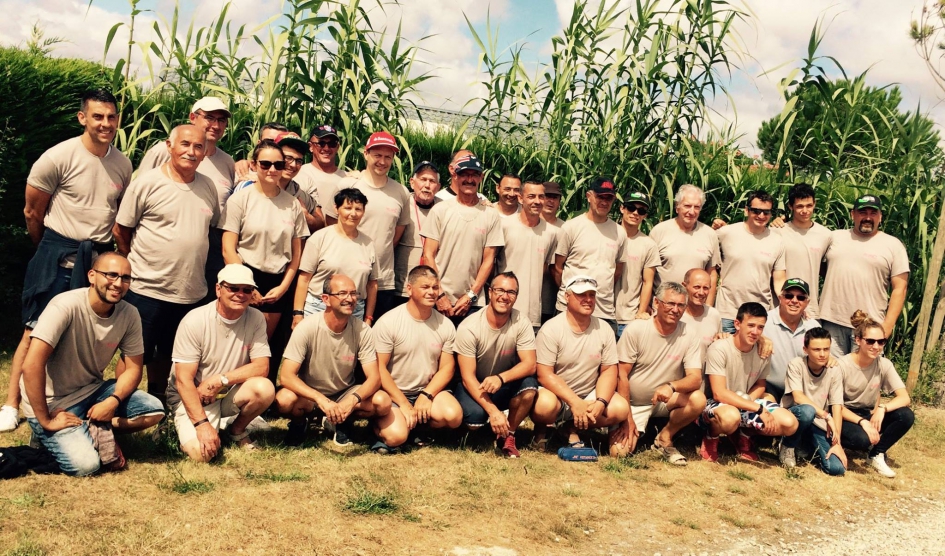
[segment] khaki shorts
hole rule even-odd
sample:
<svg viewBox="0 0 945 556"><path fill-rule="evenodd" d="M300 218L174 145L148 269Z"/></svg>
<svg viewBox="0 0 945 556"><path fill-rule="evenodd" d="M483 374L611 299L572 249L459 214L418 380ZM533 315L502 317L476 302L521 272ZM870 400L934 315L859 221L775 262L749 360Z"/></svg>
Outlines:
<svg viewBox="0 0 945 556"><path fill-rule="evenodd" d="M668 417L670 413L668 408L665 402L660 402L656 405L631 406L631 415L641 437L645 433L646 427L651 416L660 417Z"/></svg>
<svg viewBox="0 0 945 556"><path fill-rule="evenodd" d="M209 422L219 431L222 418L236 416L240 410L235 404L234 399L241 385L234 385L223 398L203 407ZM174 422L178 434L180 445L183 446L197 439L196 429L187 413L183 403L179 403L174 409Z"/></svg>
<svg viewBox="0 0 945 556"><path fill-rule="evenodd" d="M556 422L557 425L573 420L573 416L571 408L565 401L559 399L561 406ZM583 398L586 402L591 402L595 401L597 397L596 390L593 390Z"/></svg>

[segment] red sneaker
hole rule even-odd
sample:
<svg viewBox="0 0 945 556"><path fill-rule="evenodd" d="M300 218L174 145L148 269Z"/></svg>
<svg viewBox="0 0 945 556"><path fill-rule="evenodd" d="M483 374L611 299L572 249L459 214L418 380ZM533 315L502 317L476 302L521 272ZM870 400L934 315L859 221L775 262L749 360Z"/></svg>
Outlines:
<svg viewBox="0 0 945 556"><path fill-rule="evenodd" d="M715 463L717 462L719 457L718 453L719 437L709 437L707 434L703 439L699 454L704 460Z"/></svg>
<svg viewBox="0 0 945 556"><path fill-rule="evenodd" d="M501 451L505 457L514 459L520 457L520 453L516 445L514 434L510 434L503 439L501 437L497 438L497 442L501 444Z"/></svg>
<svg viewBox="0 0 945 556"><path fill-rule="evenodd" d="M755 452L751 438L739 432L733 439L736 445L737 457L750 462L756 462L760 461L759 455Z"/></svg>

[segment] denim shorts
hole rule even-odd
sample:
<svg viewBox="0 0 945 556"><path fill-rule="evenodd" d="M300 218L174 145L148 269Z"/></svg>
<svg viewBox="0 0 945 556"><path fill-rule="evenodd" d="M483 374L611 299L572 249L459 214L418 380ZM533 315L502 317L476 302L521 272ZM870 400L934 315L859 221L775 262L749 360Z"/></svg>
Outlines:
<svg viewBox="0 0 945 556"><path fill-rule="evenodd" d="M89 396L65 410L83 419L82 425L53 432L45 431L36 418L28 418L27 421L34 435L55 458L60 467L66 474L76 476L85 476L96 472L100 466L99 456L93 445L86 418L87 411L94 405L107 399L115 392L115 379L103 382L99 388ZM135 390L130 397L119 404L114 416L132 419L139 417L165 413L161 401L143 391Z"/></svg>
<svg viewBox="0 0 945 556"><path fill-rule="evenodd" d="M507 382L494 393L489 396L491 400L501 411L508 410L511 399L529 390L537 391L538 383L535 376L528 376L519 380ZM458 388L456 397L463 411L463 424L474 426L484 425L489 422L489 417L484 408L470 396L464 385L460 384Z"/></svg>
<svg viewBox="0 0 945 556"><path fill-rule="evenodd" d="M304 316L308 316L315 313L323 313L327 310L327 306L323 302L320 296L314 296L311 292L307 292L304 308ZM363 320L365 312L365 301L361 298L356 304L352 317Z"/></svg>

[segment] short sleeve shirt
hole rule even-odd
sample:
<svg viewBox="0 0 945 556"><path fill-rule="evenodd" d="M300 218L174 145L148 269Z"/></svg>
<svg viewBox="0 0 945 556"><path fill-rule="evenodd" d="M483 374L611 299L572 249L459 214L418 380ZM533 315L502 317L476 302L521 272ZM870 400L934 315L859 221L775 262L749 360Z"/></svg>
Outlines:
<svg viewBox="0 0 945 556"><path fill-rule="evenodd" d="M314 214L318 206L316 200L311 195L301 188L299 184L294 180L290 180L288 184L285 187L285 191L300 201L306 213L310 214Z"/></svg>
<svg viewBox="0 0 945 556"><path fill-rule="evenodd" d="M785 385L785 375L789 363L793 360L804 355L803 348L804 337L807 331L821 326L817 320L802 318L794 332L783 322L778 307L768 311L768 317L762 334L773 342L773 351L771 356L770 373L765 381L783 389Z"/></svg>
<svg viewBox="0 0 945 556"><path fill-rule="evenodd" d="M567 313L562 313L544 323L536 338L536 351L537 363L552 367L556 373L578 397L584 398L595 389L602 366L616 365L618 361L615 338L611 327L594 316L589 326L581 333L575 333L567 322Z"/></svg>
<svg viewBox="0 0 945 556"><path fill-rule="evenodd" d="M564 311L566 306L564 285L575 275L587 275L595 278L598 284L594 316L606 319L615 319L615 297L614 290L616 266L626 260L625 244L626 234L622 227L610 220L600 223L595 223L584 213L564 223L559 233L556 254L565 257L561 286L558 291L557 304L558 310Z"/></svg>
<svg viewBox="0 0 945 556"><path fill-rule="evenodd" d="M845 406L850 409L872 409L876 404L882 391L890 392L906 387L891 361L884 357L877 357L867 368L861 368L856 362L856 354L851 353L841 357L839 366L843 376L844 400Z"/></svg>
<svg viewBox="0 0 945 556"><path fill-rule="evenodd" d="M863 310L873 319L882 322L886 314L892 277L909 272L909 260L904 246L900 240L883 232L879 232L869 239L857 235L851 230L837 230L832 233L832 240L826 254L827 272L821 294L820 319L851 328L850 318L857 309Z"/></svg>
<svg viewBox="0 0 945 556"><path fill-rule="evenodd" d="M807 356L795 357L788 365L785 384L785 394L781 401L783 407L789 408L797 404L792 393L799 391L808 397L814 404L816 410L828 410L831 406L843 404L843 380L841 370L837 367L825 367L819 376L809 370ZM812 424L825 431L827 427L824 419L817 417Z"/></svg>
<svg viewBox="0 0 945 556"><path fill-rule="evenodd" d="M305 318L294 329L284 353L284 358L300 364L299 378L307 385L328 397L338 394L355 384L355 369L358 362L364 364L376 361L376 354L372 329L358 319L351 318L342 332L336 333L330 329L325 321L325 313L316 313Z"/></svg>
<svg viewBox="0 0 945 556"><path fill-rule="evenodd" d="M640 307L640 297L644 281L643 276L644 269L657 269L660 264L659 254L655 242L649 237L640 231L632 238L627 238L625 249L626 266L619 282L616 297L616 319L619 324L626 324L635 319Z"/></svg>
<svg viewBox="0 0 945 556"><path fill-rule="evenodd" d="M702 346L701 350L703 362L705 360L706 350L710 344L714 341L715 337L721 330L721 316L715 308L704 304L704 310L701 316L697 317L692 316L688 311L684 312L679 322L686 323L700 339Z"/></svg>
<svg viewBox="0 0 945 556"><path fill-rule="evenodd" d="M456 354L476 359L476 377L480 382L486 378L508 370L520 362L518 355L519 352L536 350L534 331L530 322L520 311L513 309L510 319L498 330L491 327L487 318L487 310L478 311L462 321L456 333Z"/></svg>
<svg viewBox="0 0 945 556"><path fill-rule="evenodd" d="M317 168L314 164L309 163L302 166L295 179L303 190L315 199L316 203L321 206L325 215L337 219L337 214L335 209L334 196L337 191L337 185L340 180L346 177L345 171L339 168L335 172L327 173Z"/></svg>
<svg viewBox="0 0 945 556"><path fill-rule="evenodd" d="M144 353L140 319L137 309L123 300L115 305L111 315L103 318L93 311L88 298L89 288L79 288L54 297L40 317L30 336L34 340L41 340L54 348L46 364L46 381L45 394L47 406L50 413L57 409L65 409L79 403L95 392L103 381L103 374L118 349L128 356L136 356ZM35 418L22 378L20 384L23 412L27 418Z"/></svg>
<svg viewBox="0 0 945 556"><path fill-rule="evenodd" d="M215 188L207 177L197 172L191 184L178 183L165 176L160 167L139 174L129 187L116 218L116 223L134 230L128 257L135 279L130 289L140 295L180 304L194 303L202 299L208 291L204 272L209 246L208 234L210 227L216 225L220 217Z"/></svg>
<svg viewBox="0 0 945 556"><path fill-rule="evenodd" d="M118 209L119 201L131 181L132 165L128 158L115 147L110 147L105 157L99 158L88 151L82 143L81 137L75 137L58 144L46 151L33 165L27 179L29 185L51 196L44 219L44 226L59 234L77 241L89 240L99 243L112 242L112 229Z"/></svg>
<svg viewBox="0 0 945 556"><path fill-rule="evenodd" d="M496 273L512 271L518 279L518 295L515 301L515 307L524 313L533 326L541 326L541 297L544 277L547 273L548 266L554 262L554 254L557 241L557 230L540 219L538 225L531 227L524 224L518 214L501 220L505 244L497 258Z"/></svg>
<svg viewBox="0 0 945 556"><path fill-rule="evenodd" d="M232 195L227 202L223 217L223 230L237 234L238 238L237 251L244 263L263 272L271 274L282 274L292 259L292 239L309 237L309 232L302 209L295 197L281 189L275 197L269 198L254 186L244 188Z"/></svg>
<svg viewBox="0 0 945 556"><path fill-rule="evenodd" d="M442 353L453 354L456 330L453 324L437 311L433 310L429 318L422 320L415 319L407 310L407 305L401 305L383 315L376 323L374 327L375 346L378 353L390 354L388 369L397 387L406 395L417 394L426 386L439 369L439 360Z"/></svg>
<svg viewBox="0 0 945 556"><path fill-rule="evenodd" d="M555 282L552 274L549 272L545 277L543 281L542 292L542 315L553 315L556 310L555 306L559 287ZM556 236L556 248L557 246L557 235L565 221L557 217L555 224L547 223L551 228L555 230Z"/></svg>
<svg viewBox="0 0 945 556"><path fill-rule="evenodd" d="M408 212L410 217L410 221L405 229L400 241L394 250L394 267L395 291L398 295L406 297L406 284L409 271L421 263L424 238L420 235L421 230L425 227L427 218L432 206L424 208L417 205L414 197L411 196ZM434 197L434 204L441 201L438 197Z"/></svg>
<svg viewBox="0 0 945 556"><path fill-rule="evenodd" d="M315 232L306 242L300 262L299 271L313 274L309 287L308 292L317 297L322 294L324 280L334 273L342 274L352 279L362 299L366 298L368 281L376 279L378 270L373 241L365 234L359 232L358 236L352 239L343 234L336 225L331 225Z"/></svg>
<svg viewBox="0 0 945 556"><path fill-rule="evenodd" d="M788 222L783 228L770 228L774 232L779 234L784 238L785 256L785 262L787 278L801 278L810 285L810 302L806 312L813 318L818 318L819 312L819 292L821 263L832 240L831 230L815 222L809 229L801 229L792 222Z"/></svg>
<svg viewBox="0 0 945 556"><path fill-rule="evenodd" d="M687 271L694 268L707 270L720 264L719 242L716 232L710 227L697 221L692 231L686 231L679 227L676 219L671 219L655 225L649 235L656 243L662 265L656 270L660 283L669 281L681 283Z"/></svg>
<svg viewBox="0 0 945 556"><path fill-rule="evenodd" d="M756 235L749 232L746 223L736 223L722 228L717 232L722 254L721 272L716 307L723 318L734 319L740 306L747 302L757 302L769 310L774 306L774 298L771 289L772 272L785 270L784 255L784 244L782 236L767 229Z"/></svg>
<svg viewBox="0 0 945 556"><path fill-rule="evenodd" d="M757 344L748 353L742 352L735 347L734 336L714 341L707 349L705 373L707 377L711 375L725 376L727 388L733 392L740 392L747 393L752 386L760 379L766 379L770 369L770 361L761 358L758 354Z"/></svg>
<svg viewBox="0 0 945 556"><path fill-rule="evenodd" d="M685 369L702 369L701 340L687 324L679 322L673 332L664 336L657 330L653 319L633 321L627 325L617 345L618 360L622 363L628 363L633 365L629 378L631 405L638 406L650 405L656 388L667 382L680 379L685 376Z"/></svg>
<svg viewBox="0 0 945 556"><path fill-rule="evenodd" d="M257 359L271 356L267 338L265 319L262 313L250 306L239 319L231 323L226 322L217 312L216 300L190 311L180 323L175 339L172 355L173 363L198 363L193 385L198 386L203 380L232 371ZM181 402L176 377L176 366L172 366L166 394L169 407L174 407Z"/></svg>
<svg viewBox="0 0 945 556"><path fill-rule="evenodd" d="M213 184L216 189L220 213L222 212L226 202L232 193L236 181L235 168L235 162L231 156L217 148L213 155L205 157L197 169L198 173L205 175ZM146 152L138 168L139 173L159 167L170 160L170 155L167 149L166 142L159 142Z"/></svg>

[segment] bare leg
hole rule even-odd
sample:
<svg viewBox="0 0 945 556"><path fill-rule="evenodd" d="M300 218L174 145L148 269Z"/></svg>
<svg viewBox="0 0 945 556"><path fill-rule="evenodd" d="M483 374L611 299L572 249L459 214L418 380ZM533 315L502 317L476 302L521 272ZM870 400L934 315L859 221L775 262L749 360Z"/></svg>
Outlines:
<svg viewBox="0 0 945 556"><path fill-rule="evenodd" d="M509 403L509 412L508 421L510 434L514 434L520 424L521 424L531 411L537 397L537 390L526 390L511 399Z"/></svg>
<svg viewBox="0 0 945 556"><path fill-rule="evenodd" d="M30 335L33 330L25 329L16 349L11 364L11 373L5 405L16 408L20 406L20 390L19 383L22 372L22 368L30 343Z"/></svg>

